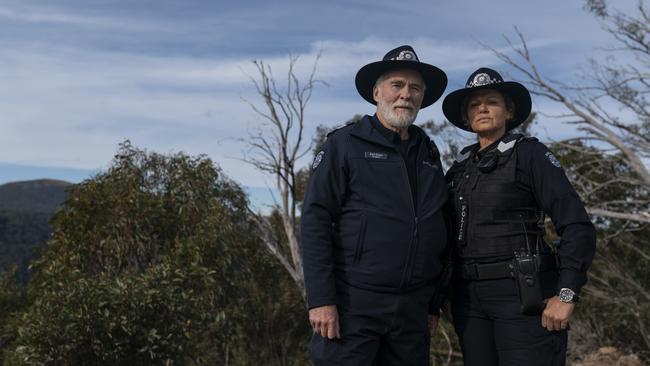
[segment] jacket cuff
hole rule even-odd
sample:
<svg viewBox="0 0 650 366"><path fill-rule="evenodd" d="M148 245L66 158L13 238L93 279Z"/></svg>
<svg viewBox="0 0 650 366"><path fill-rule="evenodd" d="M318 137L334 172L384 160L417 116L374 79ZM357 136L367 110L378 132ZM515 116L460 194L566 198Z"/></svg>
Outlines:
<svg viewBox="0 0 650 366"><path fill-rule="evenodd" d="M572 290L577 294L579 294L582 288L587 281L587 273L569 269L561 269L560 272L559 278L556 290L557 294L561 288L568 288Z"/></svg>
<svg viewBox="0 0 650 366"><path fill-rule="evenodd" d="M337 305L337 302L335 298L329 297L316 297L318 298L314 298L308 299L308 310L319 307L329 305Z"/></svg>

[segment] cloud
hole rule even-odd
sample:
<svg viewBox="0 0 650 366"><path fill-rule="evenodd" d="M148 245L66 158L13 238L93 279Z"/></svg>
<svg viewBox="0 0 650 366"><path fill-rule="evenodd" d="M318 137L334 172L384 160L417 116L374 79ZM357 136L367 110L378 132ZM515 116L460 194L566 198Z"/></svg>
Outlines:
<svg viewBox="0 0 650 366"><path fill-rule="evenodd" d="M160 30L159 26L155 26L151 23L147 23L126 18L115 18L103 16L102 17L76 14L68 11L63 11L58 8L28 6L22 3L19 7L0 6L0 17L6 21L41 24L58 25L64 25L88 28L102 28L135 31L151 31Z"/></svg>
<svg viewBox="0 0 650 366"><path fill-rule="evenodd" d="M184 150L190 153L206 153L214 158L236 179L250 185L258 183L261 175L239 161L246 147L238 141L246 137L249 130L259 125L260 119L241 98L257 103L261 100L253 90L250 78L258 75L249 58L232 58L174 57L102 51L36 44L12 44L4 41L4 53L0 57L0 69L12 69L0 77L4 86L0 91L0 108L5 116L0 144L0 155L3 161L31 165L60 166L84 169L92 169L107 165L119 142L129 137L136 145L164 152ZM330 88L318 86L307 110L309 125L305 135L311 136L317 124L338 125L357 113L373 113L374 107L358 98L352 81L359 67L382 56L394 43L374 36L358 41L325 40L314 42L306 52L300 54L295 71L303 81L310 72L317 55L321 53L316 76L330 82ZM466 72L481 60L487 59L490 53L468 42L449 42L428 38L418 38L413 42L423 61L433 60L445 70ZM278 80L282 80L288 69L287 55L264 58ZM436 107L421 111L419 120L443 117ZM555 40L532 40L532 47L551 47Z"/></svg>
<svg viewBox="0 0 650 366"><path fill-rule="evenodd" d="M120 141L129 138L135 145L162 152L183 151L194 154L205 153L213 158L236 180L250 186L263 186L263 175L238 160L247 148L238 141L246 137L249 130L260 125L260 119L241 98L260 103L249 78L258 74L251 60L262 60L270 66L279 82L287 73L289 51L299 58L294 70L302 81L309 75L318 54L317 77L329 83L329 87L318 86L308 107L306 136L310 137L318 124L333 126L348 120L354 114L373 113L374 107L359 98L354 87L354 75L362 65L378 60L390 49L400 44L412 44L423 61L441 67L450 77L448 91L461 86L473 68L488 64L506 69L502 63L480 45L478 41L504 47L500 34L509 31L515 20L525 23L523 30L530 35L529 47L540 56L545 70L567 72L590 43L583 40L597 36L592 32L566 32L562 27L587 29L585 17L578 18L569 26L563 21L576 15L560 13L552 23L547 15L523 17L529 6L550 7L508 1L493 14L484 9L471 8L486 13L466 23L468 1L433 6L427 1L378 8L374 2L366 0L342 3L304 4L298 1L283 4L254 2L245 6L205 1L190 9L184 5L144 6L133 11L132 2L126 1L104 8L105 12L80 7L76 2L0 5L0 48L0 109L4 115L0 137L0 161L27 165L56 166L93 170L104 167L109 163ZM438 103L420 112L419 121L443 118Z"/></svg>

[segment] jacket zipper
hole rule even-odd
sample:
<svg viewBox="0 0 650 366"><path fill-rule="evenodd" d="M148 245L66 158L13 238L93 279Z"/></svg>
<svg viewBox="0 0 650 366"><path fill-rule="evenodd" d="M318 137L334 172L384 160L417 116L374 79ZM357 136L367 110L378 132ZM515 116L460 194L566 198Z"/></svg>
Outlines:
<svg viewBox="0 0 650 366"><path fill-rule="evenodd" d="M402 158L403 175L406 179L411 210L413 221L413 227L411 231L412 233L409 243L406 260L404 267L400 284L400 290L404 289L408 283L412 274L413 263L417 246L418 215L415 211L415 205L413 199L413 192L409 181L408 172L405 159ZM419 177L419 163L420 151L418 151L416 158L416 180L418 184L418 191L420 187ZM418 199L417 195L414 199ZM420 144L420 150L422 147ZM407 154L407 160L408 158L408 152Z"/></svg>
<svg viewBox="0 0 650 366"><path fill-rule="evenodd" d="M366 232L366 228L367 222L366 217L364 213L361 214L362 219L360 227L359 234L357 241L353 260L353 264L359 264L362 254L365 240Z"/></svg>

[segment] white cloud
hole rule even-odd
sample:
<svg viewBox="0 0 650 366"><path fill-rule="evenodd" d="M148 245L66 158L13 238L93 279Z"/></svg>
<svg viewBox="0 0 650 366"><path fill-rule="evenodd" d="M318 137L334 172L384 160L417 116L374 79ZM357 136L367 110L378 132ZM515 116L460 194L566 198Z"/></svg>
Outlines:
<svg viewBox="0 0 650 366"><path fill-rule="evenodd" d="M189 22L174 24L174 28L165 29L170 19L122 18L114 15L94 16L59 8L29 7L0 6L0 19L22 23L70 25L77 33L80 26L89 32L111 30L162 32L164 36L146 41L159 42L157 52L146 52L136 46L111 48L102 44L74 43L76 34L70 33L71 43L51 44L35 35L15 40L1 37L0 72L0 106L3 116L0 138L0 160L11 163L93 169L106 167L121 140L129 137L135 145L162 152L182 150L192 154L205 153L220 163L226 172L236 180L250 186L263 186L263 176L237 159L245 148L238 139L246 136L247 130L258 125L260 120L239 97L258 102L249 77L258 75L250 59L264 59L279 80L287 73L287 54L256 52L255 44L274 41L266 39L252 40L247 54L210 52L198 56L180 46L172 52L158 51L168 47L166 36L173 34L175 42L212 37L228 40L237 36L237 22L248 22L249 9L238 9L236 21L226 22L233 34L224 33L223 14L215 14L212 20L202 20L208 27L197 33L182 33L193 27ZM364 31L342 37L323 32L298 45L296 72L302 80L309 74L317 53L323 52L318 64L317 77L330 83L330 88L318 87L307 110L309 124L306 134L310 137L317 124L337 125L358 113L372 113L374 107L359 98L354 87L354 75L362 65L380 59L387 50L404 43L413 44L421 60L440 67L451 75L449 89L461 86L467 74L477 66L502 64L471 37L464 37L460 30L450 26L448 34L434 33L429 37L414 33L412 37L391 36L388 28L382 32ZM570 44L585 35L548 33L548 25L531 38L529 47L542 53L552 53L555 47ZM442 118L439 103L420 112L419 121ZM293 32L309 21L296 18ZM251 24L245 26L263 29L267 23ZM391 17L391 13L382 13L380 23ZM359 6L355 9L362 15L366 6ZM276 9L278 17L285 9Z"/></svg>
<svg viewBox="0 0 650 366"><path fill-rule="evenodd" d="M75 14L75 13L63 11L57 8L28 6L22 3L19 7L0 6L0 18L9 21L43 24L58 24L76 26L87 28L105 28L135 31L151 31L160 30L160 27L156 26L149 22L133 21L133 19L117 18L102 16L103 17Z"/></svg>

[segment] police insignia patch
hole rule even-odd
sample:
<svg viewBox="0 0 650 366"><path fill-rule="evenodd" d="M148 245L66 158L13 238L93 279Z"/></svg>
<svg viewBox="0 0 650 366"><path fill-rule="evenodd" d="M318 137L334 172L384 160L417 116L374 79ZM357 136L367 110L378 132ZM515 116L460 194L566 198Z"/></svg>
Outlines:
<svg viewBox="0 0 650 366"><path fill-rule="evenodd" d="M321 162L324 154L325 153L324 151L320 151L315 157L312 165L312 169L316 169Z"/></svg>
<svg viewBox="0 0 650 366"><path fill-rule="evenodd" d="M550 152L546 152L545 156L546 156L551 163L553 165L559 168L561 168L561 165L558 159Z"/></svg>

